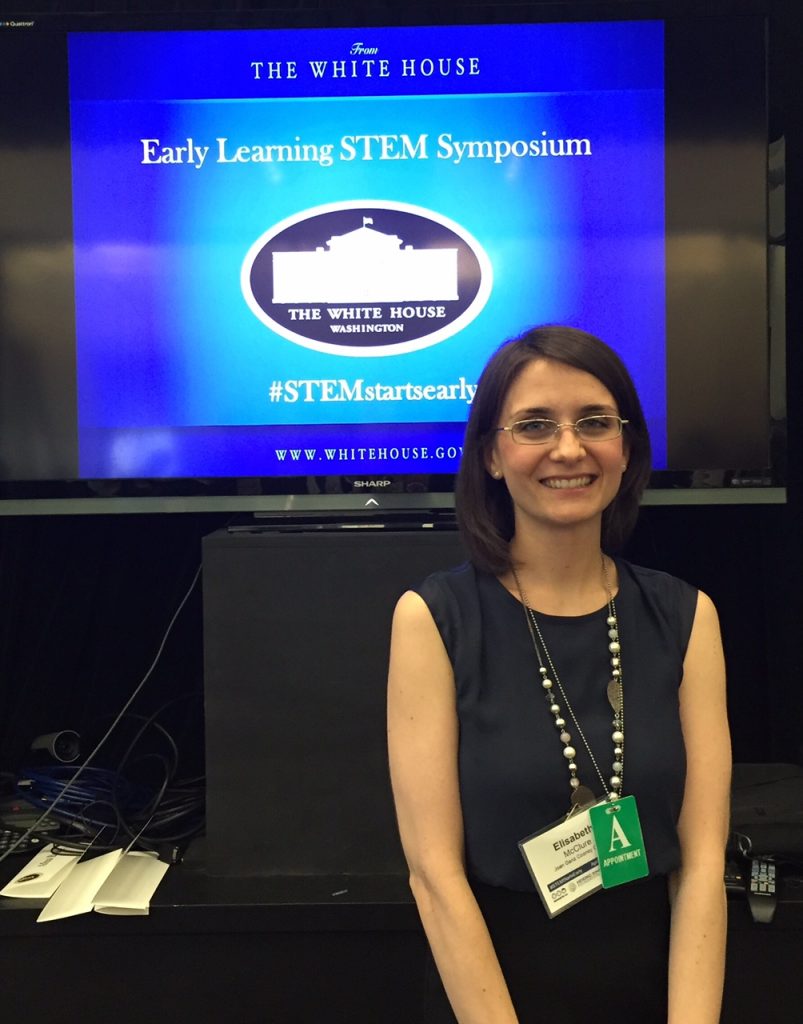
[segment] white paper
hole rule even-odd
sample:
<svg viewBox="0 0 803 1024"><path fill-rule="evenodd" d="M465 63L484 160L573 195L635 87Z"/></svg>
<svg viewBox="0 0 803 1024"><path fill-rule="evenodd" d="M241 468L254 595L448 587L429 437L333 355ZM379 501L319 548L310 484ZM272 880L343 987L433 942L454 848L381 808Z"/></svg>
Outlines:
<svg viewBox="0 0 803 1024"><path fill-rule="evenodd" d="M125 854L96 894L93 908L100 913L120 915L127 914L147 914L152 896L170 865L159 860L156 853L132 851Z"/></svg>
<svg viewBox="0 0 803 1024"><path fill-rule="evenodd" d="M35 899L50 898L78 862L80 855L63 855L53 853L53 844L48 844L37 851L34 857L7 884L0 892L0 896Z"/></svg>
<svg viewBox="0 0 803 1024"><path fill-rule="evenodd" d="M37 922L45 922L89 912L93 909L95 895L114 869L124 853L119 849L76 864L52 896L38 917Z"/></svg>
<svg viewBox="0 0 803 1024"><path fill-rule="evenodd" d="M37 852L36 856L0 891L0 896L49 900L36 920L45 922L86 913L92 910L111 915L148 915L151 899L169 866L160 861L155 853L135 851L124 853L119 849L85 861L80 861L79 855L55 855L50 844Z"/></svg>
<svg viewBox="0 0 803 1024"><path fill-rule="evenodd" d="M144 908L133 908L110 906L100 906L96 905L93 909L97 912L109 916L149 916L149 906Z"/></svg>

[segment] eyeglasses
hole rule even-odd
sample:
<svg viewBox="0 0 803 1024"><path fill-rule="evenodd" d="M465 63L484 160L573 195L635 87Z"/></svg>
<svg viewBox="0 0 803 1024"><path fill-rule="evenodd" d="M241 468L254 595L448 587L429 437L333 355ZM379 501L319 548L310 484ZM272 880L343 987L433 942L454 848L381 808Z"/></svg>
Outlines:
<svg viewBox="0 0 803 1024"><path fill-rule="evenodd" d="M535 445L548 443L559 436L561 430L565 427L572 428L581 442L601 442L615 439L622 434L623 428L629 421L618 416L605 414L583 417L575 422L559 423L553 420L538 418L517 421L508 426L496 428L497 432L508 432L515 443L529 445Z"/></svg>

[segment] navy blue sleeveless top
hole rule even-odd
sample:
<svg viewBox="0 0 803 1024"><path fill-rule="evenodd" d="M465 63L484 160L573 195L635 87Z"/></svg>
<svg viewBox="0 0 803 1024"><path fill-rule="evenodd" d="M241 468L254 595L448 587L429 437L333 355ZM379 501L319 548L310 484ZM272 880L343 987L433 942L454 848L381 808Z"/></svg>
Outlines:
<svg viewBox="0 0 803 1024"><path fill-rule="evenodd" d="M517 842L566 815L571 792L563 747L541 687L537 660L522 606L495 577L468 565L430 575L416 590L429 607L454 669L459 727L459 772L468 875L474 881L521 891L531 891L532 883ZM669 575L617 560L619 591L615 599L620 636L624 695L624 792L637 798L651 876L665 875L679 866L680 853L676 827L685 785L685 751L679 717L678 690L697 601L697 589ZM610 672L607 630L607 606L591 614L572 618L535 613L553 664L605 781L610 777L613 758L612 713L606 696ZM602 796L602 783L567 712L565 715L581 782Z"/></svg>

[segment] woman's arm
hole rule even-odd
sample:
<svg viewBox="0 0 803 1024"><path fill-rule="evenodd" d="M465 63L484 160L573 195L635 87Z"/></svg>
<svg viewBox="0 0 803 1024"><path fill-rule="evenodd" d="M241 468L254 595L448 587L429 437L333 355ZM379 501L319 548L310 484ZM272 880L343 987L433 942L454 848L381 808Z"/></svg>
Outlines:
<svg viewBox="0 0 803 1024"><path fill-rule="evenodd" d="M672 917L669 970L669 1024L715 1024L719 1022L724 972L727 917L724 883L724 853L728 834L731 755L725 696L725 670L718 621L714 606L706 594L700 593L686 657L680 693L680 713L687 758L687 777L678 828L681 848L681 867L671 878Z"/></svg>
<svg viewBox="0 0 803 1024"><path fill-rule="evenodd" d="M400 598L393 619L388 695L388 735L391 776L401 839L410 872L411 888L449 1000L460 1024L517 1024L517 1018L483 918L466 878L463 854L463 826L459 792L457 762L458 732L453 673L442 640L426 605L418 595L409 591Z"/></svg>

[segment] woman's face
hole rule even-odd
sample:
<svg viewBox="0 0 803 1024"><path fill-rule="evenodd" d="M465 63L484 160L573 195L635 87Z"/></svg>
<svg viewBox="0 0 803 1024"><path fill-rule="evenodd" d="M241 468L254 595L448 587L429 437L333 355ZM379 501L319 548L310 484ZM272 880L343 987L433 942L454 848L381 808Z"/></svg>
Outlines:
<svg viewBox="0 0 803 1024"><path fill-rule="evenodd" d="M494 477L504 479L513 503L517 531L526 523L551 527L568 527L596 519L601 522L602 513L618 493L628 454L625 439L621 436L608 441L581 442L574 430L565 426L557 436L544 444L530 445L516 443L508 431L498 432L486 459L486 468ZM597 414L621 415L614 398L604 385L591 374L559 362L540 358L526 365L514 382L505 398L497 427L509 426L519 420L542 418L572 424L582 417Z"/></svg>

